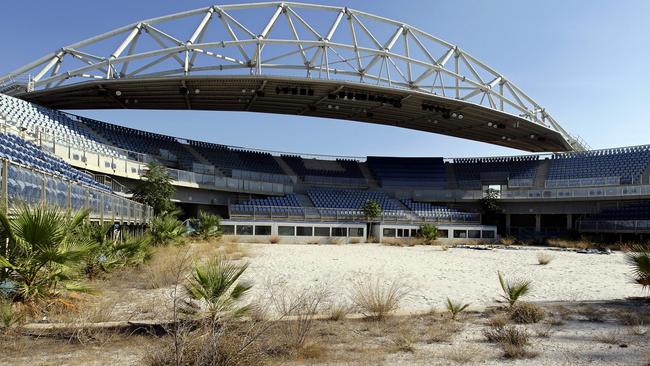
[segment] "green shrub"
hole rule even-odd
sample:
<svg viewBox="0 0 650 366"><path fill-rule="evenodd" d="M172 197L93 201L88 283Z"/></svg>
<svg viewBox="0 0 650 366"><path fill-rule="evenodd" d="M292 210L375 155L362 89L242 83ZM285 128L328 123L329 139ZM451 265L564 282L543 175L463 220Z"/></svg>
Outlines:
<svg viewBox="0 0 650 366"><path fill-rule="evenodd" d="M437 239L438 235L438 228L430 224L424 224L422 225L421 225L419 230L420 232L420 236L425 240L425 244L431 244Z"/></svg>
<svg viewBox="0 0 650 366"><path fill-rule="evenodd" d="M447 309L450 313L452 317L453 320L456 320L458 315L464 311L468 308L470 304L463 304L460 302L455 302L453 301L449 298L447 298Z"/></svg>
<svg viewBox="0 0 650 366"><path fill-rule="evenodd" d="M519 280L509 281L505 280L501 272L498 272L498 276L500 285L504 293L505 294L501 296L508 302L511 307L517 302L519 298L525 295L530 292L531 285L531 281L523 280Z"/></svg>
<svg viewBox="0 0 650 366"><path fill-rule="evenodd" d="M9 244L5 254L0 256L0 269L5 271L5 276L16 284L16 296L18 300L29 301L47 298L57 294L62 285L70 290L82 291L89 290L74 282L80 273L84 260L96 245L89 240L84 240L73 235L88 215L88 210L83 210L71 217L57 208L44 206L31 207L24 205L18 209L17 214L10 219L5 213L0 213L0 240Z"/></svg>
<svg viewBox="0 0 650 366"><path fill-rule="evenodd" d="M198 225L194 235L204 240L206 240L220 237L222 234L220 227L220 222L221 218L217 215L210 214L202 211L199 214Z"/></svg>
<svg viewBox="0 0 650 366"><path fill-rule="evenodd" d="M203 300L207 302L210 315L214 317L223 312L229 312L236 315L243 314L247 309L247 307L237 307L236 303L252 288L252 285L240 281L240 277L244 273L248 266L247 264L239 264L228 261L222 257L215 257L205 264L195 267L195 268L188 282L185 286L187 293L193 298L197 300Z"/></svg>
<svg viewBox="0 0 650 366"><path fill-rule="evenodd" d="M645 289L650 288L650 246L645 245L637 245L629 248L629 251L626 255L627 262L632 267L633 273L634 281Z"/></svg>
<svg viewBox="0 0 650 366"><path fill-rule="evenodd" d="M153 245L166 245L177 241L186 233L186 229L182 222L177 219L175 214L171 213L165 213L160 215L155 216L152 220L149 230L151 237L151 241Z"/></svg>

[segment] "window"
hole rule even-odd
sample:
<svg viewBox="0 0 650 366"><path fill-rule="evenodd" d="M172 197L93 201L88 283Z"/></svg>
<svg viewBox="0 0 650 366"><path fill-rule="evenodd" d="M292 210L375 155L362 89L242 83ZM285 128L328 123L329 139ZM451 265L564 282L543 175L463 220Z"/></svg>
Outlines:
<svg viewBox="0 0 650 366"><path fill-rule="evenodd" d="M251 225L237 225L237 235L253 235L253 226Z"/></svg>
<svg viewBox="0 0 650 366"><path fill-rule="evenodd" d="M332 231L331 236L334 237L346 237L347 235L347 228L332 228Z"/></svg>
<svg viewBox="0 0 650 366"><path fill-rule="evenodd" d="M329 237L330 235L330 228L328 227L315 227L314 230L314 236L320 236Z"/></svg>
<svg viewBox="0 0 650 366"><path fill-rule="evenodd" d="M396 231L395 229L385 228L383 230L383 236L386 237L395 237L396 235Z"/></svg>
<svg viewBox="0 0 650 366"><path fill-rule="evenodd" d="M481 231L479 230L468 230L468 238L475 238L473 239L480 238L481 236Z"/></svg>
<svg viewBox="0 0 650 366"><path fill-rule="evenodd" d="M446 229L439 229L438 232L438 238L448 238L449 236L448 230Z"/></svg>
<svg viewBox="0 0 650 366"><path fill-rule="evenodd" d="M285 236L294 236L295 234L295 227L293 226L279 226L278 229L278 235Z"/></svg>
<svg viewBox="0 0 650 366"><path fill-rule="evenodd" d="M271 226L266 226L255 226L255 235L271 235Z"/></svg>
<svg viewBox="0 0 650 366"><path fill-rule="evenodd" d="M299 227L296 227L296 235L299 236L312 236L312 231L313 231L312 227L301 226L297 226Z"/></svg>
<svg viewBox="0 0 650 366"><path fill-rule="evenodd" d="M363 228L349 228L349 236L352 237L363 237Z"/></svg>
<svg viewBox="0 0 650 366"><path fill-rule="evenodd" d="M453 230L453 237L456 238L467 238L467 231L465 230Z"/></svg>
<svg viewBox="0 0 650 366"><path fill-rule="evenodd" d="M224 235L233 235L234 233L234 225L221 225L220 227Z"/></svg>
<svg viewBox="0 0 650 366"><path fill-rule="evenodd" d="M482 238L490 239L494 239L495 237L495 232L492 230L483 230L482 233Z"/></svg>
<svg viewBox="0 0 650 366"><path fill-rule="evenodd" d="M420 233L419 231L421 230L418 229L411 229L411 233L410 236L413 237L418 237Z"/></svg>

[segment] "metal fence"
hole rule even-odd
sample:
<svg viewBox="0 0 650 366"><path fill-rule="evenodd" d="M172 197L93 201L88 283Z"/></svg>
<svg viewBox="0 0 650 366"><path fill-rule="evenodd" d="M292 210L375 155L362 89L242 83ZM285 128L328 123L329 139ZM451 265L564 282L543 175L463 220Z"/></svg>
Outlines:
<svg viewBox="0 0 650 366"><path fill-rule="evenodd" d="M229 207L229 213L231 218L258 220L263 219L305 221L366 221L367 218L362 209L332 208L298 207L264 206L251 206L244 207ZM420 216L409 211L401 210L384 210L380 216L373 220L385 223L421 223L425 222L446 223L475 223L480 222L480 214L470 213L459 215L450 215L447 217L432 217Z"/></svg>
<svg viewBox="0 0 650 366"><path fill-rule="evenodd" d="M148 224L153 216L153 211L151 207L141 204L115 194L90 187L28 167L0 158L0 196L2 208L11 211L20 203L35 205L41 204L54 206L64 210L75 211L85 208L90 209L90 219L104 222L116 222L138 224Z"/></svg>
<svg viewBox="0 0 650 366"><path fill-rule="evenodd" d="M632 233L646 233L650 232L650 220L585 220L578 223L580 232L615 232L619 233L623 232Z"/></svg>

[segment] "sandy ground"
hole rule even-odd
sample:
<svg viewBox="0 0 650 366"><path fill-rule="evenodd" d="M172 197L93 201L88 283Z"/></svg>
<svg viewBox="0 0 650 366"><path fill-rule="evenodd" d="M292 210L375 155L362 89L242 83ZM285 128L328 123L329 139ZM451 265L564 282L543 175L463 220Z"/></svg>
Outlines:
<svg viewBox="0 0 650 366"><path fill-rule="evenodd" d="M433 309L442 310L447 297L469 303L475 312L460 323L460 329L445 341L431 342L427 340L432 331L439 326L441 313L392 317L383 322L355 319L342 322L318 321L308 338L321 349L321 356L311 359L279 359L271 365L542 365L650 365L650 302L628 298L648 296L639 286L632 284L629 275L630 269L621 253L609 255L582 254L534 248L502 249L487 251L453 248L446 251L431 246L395 247L369 244L351 245L301 245L241 244L251 256L243 259L251 264L244 277L254 284L251 302L263 297L270 284L283 286L285 291L297 293L303 289L328 288L331 299L341 300L348 299L352 282L374 277L389 281L397 279L411 288L411 293L401 305L403 312L423 313ZM13 340L0 339L7 351L0 364L15 365L31 364L54 365L139 365L150 349L158 348L163 340L151 337L103 336L97 341L82 344L62 339L37 339L24 337ZM487 319L495 310L500 293L497 270L507 277L533 280L533 290L524 300L542 304L547 313L546 319L539 324L521 325L531 336L529 350L536 356L530 359L506 360L497 344L486 342L482 332L487 326ZM109 301L113 309L103 320L154 319L165 317L170 299L170 287L151 289L142 286L138 276L126 274L103 282L102 295L97 301ZM621 321L621 312L635 313L644 320L632 326ZM555 259L545 267L538 264L536 255L541 251L552 254ZM402 336L412 340L412 349L407 351L396 349L395 344Z"/></svg>
<svg viewBox="0 0 650 366"><path fill-rule="evenodd" d="M472 309L480 310L489 305L494 305L501 292L496 271L501 271L506 278L517 278L533 280L533 289L525 300L534 302L561 301L608 300L645 295L639 286L632 283L629 277L629 268L622 253L607 255L587 254L541 249L524 248L520 250L499 249L488 251L454 248L444 251L432 246L396 247L377 245L249 245L252 255L246 277L255 284L259 293L268 281L284 282L287 288L296 290L307 287L324 285L332 291L334 296L347 297L351 281L373 276L379 276L386 280L400 279L414 290L401 307L407 311L425 310L443 307L447 297L472 304ZM536 254L541 251L551 253L555 258L550 264L543 266L538 264Z"/></svg>

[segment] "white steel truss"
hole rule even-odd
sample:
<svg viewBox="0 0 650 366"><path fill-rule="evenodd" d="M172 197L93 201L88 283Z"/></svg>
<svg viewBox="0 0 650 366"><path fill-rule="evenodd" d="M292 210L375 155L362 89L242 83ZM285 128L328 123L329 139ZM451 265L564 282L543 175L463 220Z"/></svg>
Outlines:
<svg viewBox="0 0 650 366"><path fill-rule="evenodd" d="M220 75L269 75L299 78L337 80L370 84L383 87L412 90L483 106L490 109L515 115L558 132L577 150L585 149L583 143L566 132L548 112L506 77L457 46L410 25L350 8L287 2L270 2L249 4L217 5L141 21L62 48L0 78L0 91L9 93L18 86L27 92L45 90L90 80L110 80L161 77ZM179 24L167 31L175 22Z"/></svg>

